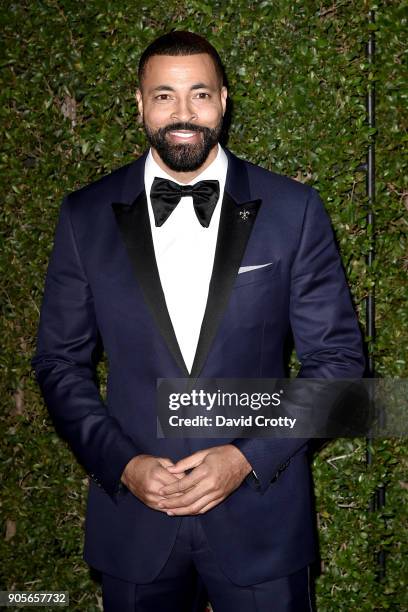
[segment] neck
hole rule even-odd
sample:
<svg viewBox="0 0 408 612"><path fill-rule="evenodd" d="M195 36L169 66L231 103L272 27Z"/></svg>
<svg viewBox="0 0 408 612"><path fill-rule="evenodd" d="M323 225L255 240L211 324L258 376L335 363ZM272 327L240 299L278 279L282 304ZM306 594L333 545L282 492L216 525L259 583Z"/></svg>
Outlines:
<svg viewBox="0 0 408 612"><path fill-rule="evenodd" d="M215 159L217 155L218 151L218 145L215 145L210 151L209 155L205 161L197 170L189 172L178 172L173 170L166 165L161 158L156 150L152 146L152 154L154 159L159 166L168 174L175 179L181 183L188 183L195 178L205 170Z"/></svg>

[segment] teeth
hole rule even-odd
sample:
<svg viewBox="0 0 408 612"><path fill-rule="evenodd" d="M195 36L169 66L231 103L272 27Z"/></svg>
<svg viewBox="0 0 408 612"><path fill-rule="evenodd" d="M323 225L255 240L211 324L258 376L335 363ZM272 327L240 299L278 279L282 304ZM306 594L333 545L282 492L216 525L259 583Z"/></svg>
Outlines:
<svg viewBox="0 0 408 612"><path fill-rule="evenodd" d="M193 137L195 134L195 132L171 132L171 134L179 138L183 138L187 139Z"/></svg>

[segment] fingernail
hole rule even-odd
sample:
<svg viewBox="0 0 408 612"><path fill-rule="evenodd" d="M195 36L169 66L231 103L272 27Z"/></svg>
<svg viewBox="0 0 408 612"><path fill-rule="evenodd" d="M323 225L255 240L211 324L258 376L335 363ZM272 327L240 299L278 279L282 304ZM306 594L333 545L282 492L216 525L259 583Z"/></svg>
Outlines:
<svg viewBox="0 0 408 612"><path fill-rule="evenodd" d="M167 515L169 516L173 516L175 514L173 512L169 511L167 511Z"/></svg>

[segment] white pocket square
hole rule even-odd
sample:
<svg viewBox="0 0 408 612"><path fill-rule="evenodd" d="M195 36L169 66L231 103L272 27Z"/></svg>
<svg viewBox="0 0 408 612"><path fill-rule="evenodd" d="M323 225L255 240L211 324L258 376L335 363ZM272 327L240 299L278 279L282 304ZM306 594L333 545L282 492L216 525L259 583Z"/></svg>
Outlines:
<svg viewBox="0 0 408 612"><path fill-rule="evenodd" d="M239 274L252 271L258 269L263 268L267 266L271 266L273 262L268 262L268 263L257 265L247 266L243 266L239 268L238 274Z"/></svg>

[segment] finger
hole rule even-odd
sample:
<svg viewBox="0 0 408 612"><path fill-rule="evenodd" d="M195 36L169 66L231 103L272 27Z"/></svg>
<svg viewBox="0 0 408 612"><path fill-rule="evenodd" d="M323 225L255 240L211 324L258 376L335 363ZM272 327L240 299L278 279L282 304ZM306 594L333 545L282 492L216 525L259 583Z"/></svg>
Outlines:
<svg viewBox="0 0 408 612"><path fill-rule="evenodd" d="M207 512L209 510L216 506L220 503L225 499L225 496L223 496L216 499L209 503L205 506L199 511L199 514L203 514Z"/></svg>
<svg viewBox="0 0 408 612"><path fill-rule="evenodd" d="M173 467L174 465L174 463L170 460L171 459L158 457L157 460L163 468ZM183 478L184 475L186 475L182 472L183 473L175 473L174 476L178 479Z"/></svg>
<svg viewBox="0 0 408 612"><path fill-rule="evenodd" d="M168 458L157 457L157 460L160 464L161 466L166 468L172 466L174 466L174 462L172 461Z"/></svg>
<svg viewBox="0 0 408 612"><path fill-rule="evenodd" d="M158 466L154 471L153 476L154 480L161 486L179 482L179 478L175 475L169 473L168 469L161 466Z"/></svg>
<svg viewBox="0 0 408 612"><path fill-rule="evenodd" d="M158 510L162 510L163 509L159 507L159 503L161 502L163 498L156 493L155 493L151 491L149 492L145 492L144 495L139 497L140 500L145 504L150 507Z"/></svg>
<svg viewBox="0 0 408 612"><path fill-rule="evenodd" d="M158 509L162 510L162 508L158 506L160 502L165 501L165 497L164 499L158 492L153 489L153 490L146 491L143 496L142 501L151 507L154 506ZM183 495L181 494L174 494L173 498L174 497L178 495Z"/></svg>
<svg viewBox="0 0 408 612"><path fill-rule="evenodd" d="M211 495L207 495L192 503L166 510L169 516L192 515L196 515L202 513L204 509L212 505L217 505L223 498L217 497L215 498Z"/></svg>
<svg viewBox="0 0 408 612"><path fill-rule="evenodd" d="M170 459L166 458L157 457L157 461L165 468L172 467L174 466L174 464ZM184 472L180 473L175 473L174 476L178 479L183 478L184 474Z"/></svg>
<svg viewBox="0 0 408 612"><path fill-rule="evenodd" d="M178 492L185 492L187 491L202 481L203 477L202 473L199 468L194 470L188 475L172 483L165 486L160 489L159 493L164 496L171 495Z"/></svg>
<svg viewBox="0 0 408 612"><path fill-rule="evenodd" d="M196 467L201 464L204 459L210 450L204 449L182 459L175 463L174 465L167 468L171 473L179 473Z"/></svg>
<svg viewBox="0 0 408 612"><path fill-rule="evenodd" d="M162 513L167 514L167 511L160 508L157 502L151 502L146 503L146 505L154 510L156 510Z"/></svg>
<svg viewBox="0 0 408 612"><path fill-rule="evenodd" d="M175 508L186 507L196 503L200 500L207 495L212 495L212 499L219 495L219 492L215 493L211 492L207 489L204 489L200 483L188 491L183 493L179 496L175 496L175 495L163 498L161 502L159 502L159 506L168 510L171 510Z"/></svg>

